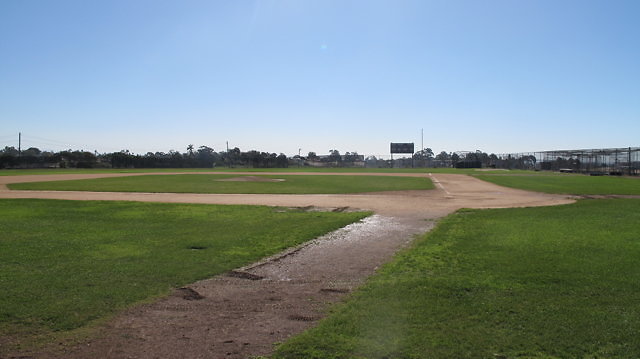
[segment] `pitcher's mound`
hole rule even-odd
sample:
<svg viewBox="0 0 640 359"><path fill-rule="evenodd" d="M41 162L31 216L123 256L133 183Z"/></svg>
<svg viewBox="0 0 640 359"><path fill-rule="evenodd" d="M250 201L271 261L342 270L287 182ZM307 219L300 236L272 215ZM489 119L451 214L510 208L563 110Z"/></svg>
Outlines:
<svg viewBox="0 0 640 359"><path fill-rule="evenodd" d="M216 181L220 181L239 182L282 182L286 180L284 179L277 179L264 177L252 176L242 176L240 177L236 177L224 179L220 179Z"/></svg>

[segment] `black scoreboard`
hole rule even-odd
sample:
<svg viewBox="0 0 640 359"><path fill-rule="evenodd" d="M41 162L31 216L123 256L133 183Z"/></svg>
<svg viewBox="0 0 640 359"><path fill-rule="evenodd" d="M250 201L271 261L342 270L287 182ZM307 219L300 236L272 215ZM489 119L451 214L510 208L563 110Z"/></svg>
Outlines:
<svg viewBox="0 0 640 359"><path fill-rule="evenodd" d="M409 153L413 154L414 152L414 143L391 143L390 149L392 154L397 153Z"/></svg>

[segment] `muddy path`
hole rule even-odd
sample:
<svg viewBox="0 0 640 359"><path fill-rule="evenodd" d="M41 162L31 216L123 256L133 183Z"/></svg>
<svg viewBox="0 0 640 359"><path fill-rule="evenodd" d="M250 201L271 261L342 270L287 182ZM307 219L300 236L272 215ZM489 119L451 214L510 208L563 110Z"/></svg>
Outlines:
<svg viewBox="0 0 640 359"><path fill-rule="evenodd" d="M328 306L338 301L365 281L378 266L389 260L397 250L409 244L415 236L431 229L436 220L460 208L495 208L556 205L573 202L567 196L536 193L500 187L468 176L451 174L430 175L437 188L429 191L404 191L346 195L241 195L122 193L36 191L10 191L0 188L0 198L48 198L78 200L118 200L226 204L258 204L262 205L362 209L375 211L375 215L276 256L226 274L192 284L155 303L137 306L119 315L101 328L95 338L80 345L70 346L65 345L39 353L18 353L14 355L41 358L245 358L272 353L273 345L308 328L324 315ZM22 181L16 178L0 178L0 184ZM70 175L63 179L89 178L84 175ZM395 175L428 176L424 174L397 174ZM36 180L51 180L38 175Z"/></svg>

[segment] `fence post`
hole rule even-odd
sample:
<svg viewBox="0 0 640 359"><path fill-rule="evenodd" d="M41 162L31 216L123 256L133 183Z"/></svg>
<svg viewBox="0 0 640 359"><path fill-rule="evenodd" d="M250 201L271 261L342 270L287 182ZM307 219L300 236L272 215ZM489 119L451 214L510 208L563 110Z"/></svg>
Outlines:
<svg viewBox="0 0 640 359"><path fill-rule="evenodd" d="M632 174L632 170L631 153L631 147L629 147L628 150L628 168L629 176L633 175Z"/></svg>

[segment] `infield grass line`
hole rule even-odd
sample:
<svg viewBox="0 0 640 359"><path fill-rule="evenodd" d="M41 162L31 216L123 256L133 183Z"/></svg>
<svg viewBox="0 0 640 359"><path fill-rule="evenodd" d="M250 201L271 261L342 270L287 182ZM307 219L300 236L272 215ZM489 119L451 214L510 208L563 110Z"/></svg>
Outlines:
<svg viewBox="0 0 640 359"><path fill-rule="evenodd" d="M640 199L608 199L604 200L581 200L574 204L551 207L479 210L462 210L442 220L435 229L398 255L344 303L334 307L331 315L313 328L278 347L273 359L294 358L581 358L640 358L640 265Z"/></svg>

